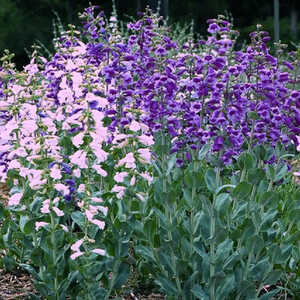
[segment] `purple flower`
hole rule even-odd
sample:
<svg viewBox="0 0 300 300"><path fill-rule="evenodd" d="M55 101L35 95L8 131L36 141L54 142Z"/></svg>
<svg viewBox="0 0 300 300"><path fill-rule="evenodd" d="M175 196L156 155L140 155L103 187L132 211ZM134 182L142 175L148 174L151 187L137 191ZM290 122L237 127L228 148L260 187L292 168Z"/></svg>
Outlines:
<svg viewBox="0 0 300 300"><path fill-rule="evenodd" d="M218 32L219 30L220 32L220 28L219 25L215 23L211 23L209 26L208 30L207 31L212 34L214 34Z"/></svg>

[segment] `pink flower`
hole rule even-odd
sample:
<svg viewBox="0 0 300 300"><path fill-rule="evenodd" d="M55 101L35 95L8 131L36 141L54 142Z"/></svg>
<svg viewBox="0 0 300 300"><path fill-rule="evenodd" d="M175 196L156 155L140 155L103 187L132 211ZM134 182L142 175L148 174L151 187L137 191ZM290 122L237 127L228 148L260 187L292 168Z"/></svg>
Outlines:
<svg viewBox="0 0 300 300"><path fill-rule="evenodd" d="M107 176L107 172L98 165L94 164L93 167L97 173L103 177L106 177Z"/></svg>
<svg viewBox="0 0 300 300"><path fill-rule="evenodd" d="M33 120L26 120L22 122L22 128L28 132L30 134L31 134L38 128L35 121Z"/></svg>
<svg viewBox="0 0 300 300"><path fill-rule="evenodd" d="M85 214L88 220L91 221L92 221L92 219L94 215L94 214L91 210L87 209L85 210Z"/></svg>
<svg viewBox="0 0 300 300"><path fill-rule="evenodd" d="M15 159L15 160L10 161L8 165L8 170L13 169L18 169L22 166L21 165L18 160Z"/></svg>
<svg viewBox="0 0 300 300"><path fill-rule="evenodd" d="M139 123L134 120L133 120L130 125L129 128L130 130L136 132L142 128L140 126Z"/></svg>
<svg viewBox="0 0 300 300"><path fill-rule="evenodd" d="M70 70L76 69L76 65L74 63L71 59L68 59L66 63L65 67L67 71L72 71Z"/></svg>
<svg viewBox="0 0 300 300"><path fill-rule="evenodd" d="M78 134L72 138L72 142L74 146L78 147L83 143L83 139L85 134L86 133L82 132Z"/></svg>
<svg viewBox="0 0 300 300"><path fill-rule="evenodd" d="M83 42L79 41L78 42L79 46L74 47L73 50L74 48L73 56L77 56L81 55L86 54L86 46Z"/></svg>
<svg viewBox="0 0 300 300"><path fill-rule="evenodd" d="M57 191L62 192L63 192L64 197L65 196L68 195L70 191L69 192L69 188L65 185L60 183L56 184L54 186Z"/></svg>
<svg viewBox="0 0 300 300"><path fill-rule="evenodd" d="M154 144L154 141L152 136L142 135L138 137L139 141L145 145L148 146L150 146Z"/></svg>
<svg viewBox="0 0 300 300"><path fill-rule="evenodd" d="M69 232L69 230L67 226L63 224L60 224L60 225L65 232Z"/></svg>
<svg viewBox="0 0 300 300"><path fill-rule="evenodd" d="M50 213L49 207L50 203L50 199L45 199L47 200L43 201L43 205L41 209L41 213L47 214Z"/></svg>
<svg viewBox="0 0 300 300"><path fill-rule="evenodd" d="M53 210L56 214L56 215L60 217L60 216L64 216L64 212L58 208L54 206L52 209L53 209Z"/></svg>
<svg viewBox="0 0 300 300"><path fill-rule="evenodd" d="M140 173L140 177L141 176L145 179L147 180L149 185L152 183L153 179L148 173L144 172L145 173Z"/></svg>
<svg viewBox="0 0 300 300"><path fill-rule="evenodd" d="M91 220L91 222L99 227L99 229L103 230L105 226L105 222L95 219L96 220Z"/></svg>
<svg viewBox="0 0 300 300"><path fill-rule="evenodd" d="M106 251L102 249L93 249L92 252L100 255L103 256L106 254Z"/></svg>
<svg viewBox="0 0 300 300"><path fill-rule="evenodd" d="M88 167L86 163L86 154L83 150L79 150L74 153L74 154L70 156L70 162L76 165L80 168L83 169Z"/></svg>
<svg viewBox="0 0 300 300"><path fill-rule="evenodd" d="M70 103L74 102L73 93L71 89L69 88L65 88L67 89L60 90L57 95L58 101L59 99L60 104Z"/></svg>
<svg viewBox="0 0 300 300"><path fill-rule="evenodd" d="M138 152L143 161L141 162L150 163L151 161L151 153L149 149L147 148L141 148L143 149L138 149Z"/></svg>
<svg viewBox="0 0 300 300"><path fill-rule="evenodd" d="M125 177L129 175L128 174L127 172L119 172L114 176L114 180L119 183L123 182Z"/></svg>
<svg viewBox="0 0 300 300"><path fill-rule="evenodd" d="M106 98L99 96L97 96L92 93L87 93L85 99L88 101L96 101L98 102L98 106L102 108L103 108L108 104L108 100Z"/></svg>
<svg viewBox="0 0 300 300"><path fill-rule="evenodd" d="M23 193L21 192L17 193L16 193L12 195L9 199L8 205L11 206L17 205L19 204L21 199L23 195Z"/></svg>
<svg viewBox="0 0 300 300"><path fill-rule="evenodd" d="M92 110L92 115L94 120L98 125L98 127L101 123L102 125L102 120L104 117L104 113L97 110Z"/></svg>
<svg viewBox="0 0 300 300"><path fill-rule="evenodd" d="M50 223L44 222L35 222L35 229L38 230L40 229L38 228L44 227Z"/></svg>
<svg viewBox="0 0 300 300"><path fill-rule="evenodd" d="M84 192L85 188L85 184L80 184L78 188L78 192L80 193Z"/></svg>
<svg viewBox="0 0 300 300"><path fill-rule="evenodd" d="M73 171L73 175L78 178L80 178L81 174L81 173L80 169L74 169Z"/></svg>
<svg viewBox="0 0 300 300"><path fill-rule="evenodd" d="M136 167L135 163L135 159L133 153L131 152L127 154L126 155L123 159L121 159L117 165L117 166L121 166L125 164L125 167L128 168L134 168Z"/></svg>
<svg viewBox="0 0 300 300"><path fill-rule="evenodd" d="M38 190L43 185L47 183L47 179L42 179L42 176L44 172L43 170L38 170L30 169L29 171L28 169L27 179L28 177L30 187L34 190Z"/></svg>
<svg viewBox="0 0 300 300"><path fill-rule="evenodd" d="M136 193L136 195L141 201L145 201L145 197L140 193Z"/></svg>
<svg viewBox="0 0 300 300"><path fill-rule="evenodd" d="M81 239L77 241L73 244L72 243L71 250L77 252L81 250L79 249L83 242L83 239Z"/></svg>
<svg viewBox="0 0 300 300"><path fill-rule="evenodd" d="M98 209L106 216L107 216L108 210L108 208L103 206L98 206Z"/></svg>
<svg viewBox="0 0 300 300"><path fill-rule="evenodd" d="M96 197L92 197L91 200L94 202L98 203L102 203L104 201L100 198Z"/></svg>
<svg viewBox="0 0 300 300"><path fill-rule="evenodd" d="M114 185L114 186L111 191L114 192L118 193L116 194L118 195L116 195L118 199L121 199L125 193L126 188L123 186Z"/></svg>
<svg viewBox="0 0 300 300"><path fill-rule="evenodd" d="M130 181L130 185L133 186L134 185L136 181L136 177L134 176L133 176Z"/></svg>
<svg viewBox="0 0 300 300"><path fill-rule="evenodd" d="M9 105L10 104L6 101L0 101L0 111L4 111L8 109Z"/></svg>
<svg viewBox="0 0 300 300"><path fill-rule="evenodd" d="M79 251L74 253L69 257L73 260L74 260L78 257L84 254L83 252Z"/></svg>
<svg viewBox="0 0 300 300"><path fill-rule="evenodd" d="M20 170L19 174L21 175L19 176L25 177L29 175L30 173L30 169L23 167L21 167Z"/></svg>
<svg viewBox="0 0 300 300"><path fill-rule="evenodd" d="M54 179L61 179L62 177L61 172L58 165L57 164L53 166L50 173L50 177Z"/></svg>
<svg viewBox="0 0 300 300"><path fill-rule="evenodd" d="M98 160L98 163L104 162L107 158L108 157L108 153L103 150L99 147L95 148L97 147L93 147L92 143L91 146L93 149L94 153Z"/></svg>

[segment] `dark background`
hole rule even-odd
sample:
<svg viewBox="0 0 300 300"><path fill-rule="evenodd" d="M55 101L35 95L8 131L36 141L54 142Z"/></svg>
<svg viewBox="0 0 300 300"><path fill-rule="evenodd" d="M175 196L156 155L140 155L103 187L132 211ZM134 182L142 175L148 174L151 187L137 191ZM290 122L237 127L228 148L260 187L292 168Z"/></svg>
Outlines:
<svg viewBox="0 0 300 300"><path fill-rule="evenodd" d="M58 14L63 24L79 24L78 12L82 12L84 8L88 6L89 2L100 7L109 16L112 10L112 0L96 0L92 1L80 0L0 0L0 51L2 55L4 49L8 49L16 55L14 60L19 68L28 63L28 56L26 49L31 53L31 46L38 41L45 45L51 51L53 35L53 20L56 18L54 12ZM247 41L249 33L255 29L257 23L262 24L264 29L270 32L273 38L273 19L274 13L273 0L161 0L161 15L168 16L170 25L176 22L183 24L190 23L193 19L195 26L195 31L203 35L206 35L206 19L215 17L219 14L232 15L234 25L240 32L240 42ZM300 35L300 0L279 0L280 14L280 40L289 44L289 48L293 50L292 42L299 43ZM136 17L138 11L143 11L147 4L156 10L158 0L115 0L117 11L120 19L124 21L130 20L130 16Z"/></svg>

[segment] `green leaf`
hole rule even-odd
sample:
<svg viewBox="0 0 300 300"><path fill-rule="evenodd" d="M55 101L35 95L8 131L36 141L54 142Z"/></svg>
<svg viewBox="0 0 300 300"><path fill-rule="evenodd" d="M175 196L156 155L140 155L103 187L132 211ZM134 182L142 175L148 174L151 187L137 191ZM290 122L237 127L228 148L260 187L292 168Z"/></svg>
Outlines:
<svg viewBox="0 0 300 300"><path fill-rule="evenodd" d="M176 159L177 159L176 153L172 155L170 159L169 157L168 163L168 167L167 169L166 176L168 176L170 174L176 163Z"/></svg>
<svg viewBox="0 0 300 300"><path fill-rule="evenodd" d="M256 185L260 183L265 177L265 173L263 169L259 168L254 168L256 169L250 169L248 172L248 181L254 185Z"/></svg>
<svg viewBox="0 0 300 300"><path fill-rule="evenodd" d="M72 220L83 230L84 230L85 226L85 215L82 213L78 211L74 211L71 215Z"/></svg>
<svg viewBox="0 0 300 300"><path fill-rule="evenodd" d="M243 181L236 186L231 193L231 197L237 200L237 201L241 201L242 200L247 199L250 194L252 189L252 185L250 183Z"/></svg>
<svg viewBox="0 0 300 300"><path fill-rule="evenodd" d="M27 215L21 215L20 218L20 228L23 233L28 235L34 231L34 220L29 218Z"/></svg>
<svg viewBox="0 0 300 300"><path fill-rule="evenodd" d="M2 262L3 263L6 270L10 272L14 271L15 270L17 266L17 263L15 259L16 258L6 255L5 256L1 258Z"/></svg>
<svg viewBox="0 0 300 300"><path fill-rule="evenodd" d="M126 283L129 277L130 273L130 266L128 263L122 262L120 265L116 275L116 277L113 284L113 287L117 289L118 288L119 288Z"/></svg>
<svg viewBox="0 0 300 300"><path fill-rule="evenodd" d="M198 154L198 160L200 160L200 161L205 158L211 147L212 146L208 143L209 144L206 144L203 146L202 147L199 151Z"/></svg>
<svg viewBox="0 0 300 300"><path fill-rule="evenodd" d="M32 275L34 279L40 279L40 276L39 275L31 265L27 264L19 263L21 264L18 264L20 267L28 272Z"/></svg>
<svg viewBox="0 0 300 300"><path fill-rule="evenodd" d="M273 191L267 191L262 194L260 198L260 203L263 205L268 205L273 204L276 208L279 202L280 198L279 194Z"/></svg>
<svg viewBox="0 0 300 300"><path fill-rule="evenodd" d="M223 266L223 270L226 271L227 269L229 270L233 270L234 267L237 261L241 258L241 254L237 251L235 252L230 256L225 259Z"/></svg>
<svg viewBox="0 0 300 300"><path fill-rule="evenodd" d="M254 283L250 281L246 280L244 280L238 285L236 285L237 291L239 294L240 292L242 297L239 299L245 299L249 300L256 299L256 287Z"/></svg>
<svg viewBox="0 0 300 300"><path fill-rule="evenodd" d="M186 201L186 202L191 209L193 207L192 194L191 190L187 188L184 188L183 191L183 196Z"/></svg>
<svg viewBox="0 0 300 300"><path fill-rule="evenodd" d="M282 274L282 271L280 270L272 270L264 280L265 284L268 285L274 285L279 281Z"/></svg>
<svg viewBox="0 0 300 300"><path fill-rule="evenodd" d="M70 273L69 273L67 278L66 278L62 281L60 282L59 287L60 293L66 293L68 288L69 288L70 284L79 276L79 271L74 271Z"/></svg>
<svg viewBox="0 0 300 300"><path fill-rule="evenodd" d="M217 294L216 292L217 299L227 299L228 295L235 289L235 279L234 274L228 274L227 276L218 283Z"/></svg>
<svg viewBox="0 0 300 300"><path fill-rule="evenodd" d="M31 251L30 256L31 262L36 266L42 266L43 262L41 252L42 251L41 248L37 247L36 247Z"/></svg>
<svg viewBox="0 0 300 300"><path fill-rule="evenodd" d="M108 291L101 287L100 287L95 290L93 290L93 295L95 298L93 299L104 299L107 295ZM114 299L116 300L116 298Z"/></svg>
<svg viewBox="0 0 300 300"><path fill-rule="evenodd" d="M191 292L192 288L191 285L195 283L199 275L199 271L197 270L192 273L192 274L188 279L184 281L183 294L184 295L185 295L187 299L190 299L191 297Z"/></svg>
<svg viewBox="0 0 300 300"><path fill-rule="evenodd" d="M282 290L278 288L276 289L275 289L269 292L264 294L257 299L261 300L270 300L275 299L274 296L275 296Z"/></svg>
<svg viewBox="0 0 300 300"><path fill-rule="evenodd" d="M231 203L231 199L228 193L220 193L216 198L215 208L218 213L220 213L220 215L224 215L227 210L229 207Z"/></svg>
<svg viewBox="0 0 300 300"><path fill-rule="evenodd" d="M276 209L271 209L264 213L263 214L261 224L261 230L268 230L270 228L278 213L278 210Z"/></svg>
<svg viewBox="0 0 300 300"><path fill-rule="evenodd" d="M240 168L240 169L244 169L244 168L248 170L256 167L257 160L255 156L252 154L245 152L243 153L242 153L238 159L238 164Z"/></svg>
<svg viewBox="0 0 300 300"><path fill-rule="evenodd" d="M216 259L217 263L222 263L229 257L230 253L232 250L233 245L233 241L229 239L226 239L226 240L219 244L217 247L216 255Z"/></svg>
<svg viewBox="0 0 300 300"><path fill-rule="evenodd" d="M201 285L198 284L194 285L194 286L191 291L196 298L197 296L197 299L202 300L209 300L209 294L208 296L200 286Z"/></svg>
<svg viewBox="0 0 300 300"><path fill-rule="evenodd" d="M168 296L171 296L178 295L178 292L175 284L167 278L163 277L164 276L157 275L155 282L159 285L160 285L163 290L165 291Z"/></svg>
<svg viewBox="0 0 300 300"><path fill-rule="evenodd" d="M248 205L248 203L246 202L241 202L243 203L238 203L237 207L235 208L233 212L232 217L233 220L239 218L241 218L245 216Z"/></svg>
<svg viewBox="0 0 300 300"><path fill-rule="evenodd" d="M300 218L300 208L296 208L294 209L293 209L289 212L288 217L288 219L290 223L293 222L298 222L298 221Z"/></svg>
<svg viewBox="0 0 300 300"><path fill-rule="evenodd" d="M259 235L255 234L256 235L253 235L246 240L246 245L247 249L248 249L252 248L255 255L258 255L265 246L265 242L264 241Z"/></svg>
<svg viewBox="0 0 300 300"><path fill-rule="evenodd" d="M214 169L208 169L205 174L205 182L208 189L210 191L213 193L215 193L217 191L218 185L217 187L216 177L216 173Z"/></svg>
<svg viewBox="0 0 300 300"><path fill-rule="evenodd" d="M200 230L201 234L204 239L208 239L210 236L210 226L211 220L209 216L203 212L202 211L199 217L200 221Z"/></svg>
<svg viewBox="0 0 300 300"><path fill-rule="evenodd" d="M161 249L158 253L159 261L160 264L170 273L176 274L176 266L174 266L172 265L170 256L166 250L165 249Z"/></svg>
<svg viewBox="0 0 300 300"><path fill-rule="evenodd" d="M41 197L35 197L33 201L30 203L29 207L31 212L35 213L39 212L42 205L42 202L43 198Z"/></svg>
<svg viewBox="0 0 300 300"><path fill-rule="evenodd" d="M277 264L283 264L287 263L287 262L290 257L292 253L292 251L293 245L289 244L285 245L282 245L280 248L280 255L277 261Z"/></svg>
<svg viewBox="0 0 300 300"><path fill-rule="evenodd" d="M288 168L286 164L285 164L278 170L276 167L276 172L274 180L276 182L280 180L287 174L288 170Z"/></svg>
<svg viewBox="0 0 300 300"><path fill-rule="evenodd" d="M166 217L159 209L155 208L153 208L153 209L155 213L158 217L161 223L160 222L160 226L164 227L162 228L167 228L168 221Z"/></svg>
<svg viewBox="0 0 300 300"><path fill-rule="evenodd" d="M272 270L272 265L269 263L268 258L265 258L260 261L252 266L249 271L249 275L253 280L261 282L266 275Z"/></svg>
<svg viewBox="0 0 300 300"><path fill-rule="evenodd" d="M275 167L272 165L267 165L266 168L266 175L269 180L275 181Z"/></svg>
<svg viewBox="0 0 300 300"><path fill-rule="evenodd" d="M153 253L151 249L151 248L141 245L139 245L135 247L135 252L140 255L144 258L150 262L155 262L155 258Z"/></svg>
<svg viewBox="0 0 300 300"><path fill-rule="evenodd" d="M264 146L260 145L258 145L254 147L254 152L259 160L264 160L266 155L266 148L265 150Z"/></svg>

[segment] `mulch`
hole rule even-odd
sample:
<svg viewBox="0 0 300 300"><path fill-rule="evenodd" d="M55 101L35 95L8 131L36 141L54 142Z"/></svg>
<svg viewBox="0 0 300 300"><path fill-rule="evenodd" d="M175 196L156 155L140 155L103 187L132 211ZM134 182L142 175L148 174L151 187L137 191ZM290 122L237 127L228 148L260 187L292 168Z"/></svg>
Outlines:
<svg viewBox="0 0 300 300"><path fill-rule="evenodd" d="M31 293L36 294L33 284L31 276L21 271L17 272L10 273L0 269L0 300L16 300L27 299Z"/></svg>

